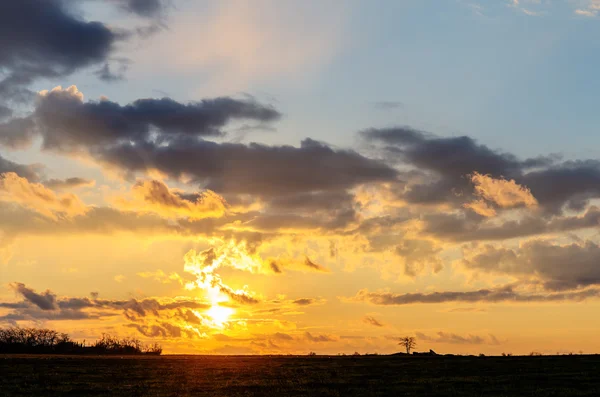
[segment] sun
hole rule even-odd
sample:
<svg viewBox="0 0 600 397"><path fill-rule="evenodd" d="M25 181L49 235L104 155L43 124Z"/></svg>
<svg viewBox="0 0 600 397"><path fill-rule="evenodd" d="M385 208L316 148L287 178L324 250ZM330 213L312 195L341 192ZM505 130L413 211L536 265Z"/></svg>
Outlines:
<svg viewBox="0 0 600 397"><path fill-rule="evenodd" d="M234 309L226 307L220 306L217 304L210 307L206 312L206 313L213 321L218 327L223 327L224 324L229 320L230 316L234 313Z"/></svg>

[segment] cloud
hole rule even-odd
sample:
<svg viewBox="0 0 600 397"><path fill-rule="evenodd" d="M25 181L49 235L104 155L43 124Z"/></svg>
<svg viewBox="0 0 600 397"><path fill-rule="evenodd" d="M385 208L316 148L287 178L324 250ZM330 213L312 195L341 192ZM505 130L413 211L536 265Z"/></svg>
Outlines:
<svg viewBox="0 0 600 397"><path fill-rule="evenodd" d="M557 290L590 286L600 284L600 245L588 240L578 243L561 245L541 240L532 240L521 243L518 249L512 249L487 245L466 251L461 262L466 268L482 271L511 275L528 276L534 276L540 278L546 288Z"/></svg>
<svg viewBox="0 0 600 397"><path fill-rule="evenodd" d="M363 317L362 321L367 324L377 327L384 327L385 325L381 322L372 316L371 316L368 315Z"/></svg>
<svg viewBox="0 0 600 397"><path fill-rule="evenodd" d="M170 274L165 273L164 271L159 269L159 270L152 272L149 271L145 272L140 272L136 274L143 278L151 278L156 281L160 282L164 284L168 284L172 282L176 282L180 284L184 284L184 280L180 275L175 272L171 272Z"/></svg>
<svg viewBox="0 0 600 397"><path fill-rule="evenodd" d="M227 209L227 204L223 198L210 190L206 190L196 195L190 200L186 199L184 195L176 191L171 189L163 182L156 180L138 181L132 188L132 199L121 197L115 200L117 207L128 210L134 210L138 212L152 212L167 218L177 218L181 217L195 220L199 219L220 217L224 215Z"/></svg>
<svg viewBox="0 0 600 397"><path fill-rule="evenodd" d="M297 299L292 302L294 304L302 306L306 306L314 304L318 302L318 300L314 298L299 298L301 299Z"/></svg>
<svg viewBox="0 0 600 397"><path fill-rule="evenodd" d="M423 271L426 267L430 267L435 273L439 272L443 267L442 262L438 255L441 250L436 247L435 243L429 240L425 240L404 238L396 247L395 252L398 256L402 257L404 261L404 274L411 277L414 277Z"/></svg>
<svg viewBox="0 0 600 397"><path fill-rule="evenodd" d="M13 118L3 123L0 123L0 145L11 150L26 149L30 145L36 133L34 121L28 117L23 118Z"/></svg>
<svg viewBox="0 0 600 397"><path fill-rule="evenodd" d="M125 73L129 66L127 62L120 62L120 64L117 72L114 72L110 64L106 62L101 68L93 73L101 80L108 83L116 82L121 81L125 79Z"/></svg>
<svg viewBox="0 0 600 397"><path fill-rule="evenodd" d="M577 9L573 12L577 15L588 17L596 17L598 12L597 10L589 10L581 9Z"/></svg>
<svg viewBox="0 0 600 397"><path fill-rule="evenodd" d="M595 17L597 16L600 9L600 1L596 0L586 0L585 3L587 3L585 8L579 8L574 10L574 14L582 16L587 17Z"/></svg>
<svg viewBox="0 0 600 397"><path fill-rule="evenodd" d="M281 266L280 266L276 261L272 260L270 261L269 262L269 266L274 273L281 274L282 272Z"/></svg>
<svg viewBox="0 0 600 397"><path fill-rule="evenodd" d="M210 142L201 138L222 135L221 128L232 119L251 118L265 122L279 118L279 112L249 100L242 101L229 98L220 98L183 105L170 99L142 99L125 106L104 99L98 102L84 102L83 96L74 85L66 89L56 88L39 96L35 112L25 119L35 122L35 133L41 136L43 148L65 154L85 154L112 169L118 170L128 177L157 170L169 178L190 180L222 195L252 195L271 198L304 194L307 202L324 203L328 193L348 198L346 190L364 183L394 181L398 174L392 167L349 150L334 149L323 143L310 139L303 140L300 147L286 146L269 146L256 143L244 144ZM353 219L352 207L337 212L339 223ZM18 145L25 145L34 138L27 134ZM281 199L271 204L283 208Z"/></svg>
<svg viewBox="0 0 600 397"><path fill-rule="evenodd" d="M167 2L164 0L110 0L118 4L126 10L140 16L147 17L155 17L160 15L164 11L167 6Z"/></svg>
<svg viewBox="0 0 600 397"><path fill-rule="evenodd" d="M488 175L482 175L476 172L471 175L471 180L475 186L476 194L488 201L492 202L503 208L510 208L521 205L529 207L536 206L538 201L532 195L529 189L519 185L513 180L507 180L502 178L498 179L494 179Z"/></svg>
<svg viewBox="0 0 600 397"><path fill-rule="evenodd" d="M597 227L600 222L600 210L595 206L591 206L583 213L570 216L553 216L548 218L537 215L526 215L516 220L504 220L500 222L477 219L461 214L445 213L428 214L423 216L423 232L434 237L455 242L496 240L503 240L527 236L567 232Z"/></svg>
<svg viewBox="0 0 600 397"><path fill-rule="evenodd" d="M42 183L48 188L56 190L67 190L75 188L84 187L91 187L95 186L95 180L88 179L79 177L70 177L72 178L60 179L52 179L46 180Z"/></svg>
<svg viewBox="0 0 600 397"><path fill-rule="evenodd" d="M312 269L322 272L329 272L329 270L323 266L320 265L311 261L308 257L306 257L304 263L305 266Z"/></svg>
<svg viewBox="0 0 600 397"><path fill-rule="evenodd" d="M236 244L233 240L230 243L208 249L199 253L194 250L190 250L184 257L184 270L192 275L196 276L196 280L187 286L188 289L198 288L204 290L213 305L218 305L222 302L231 301L242 304L256 304L260 302L253 292L248 291L246 286L242 289L234 289L223 282L220 275L215 272L222 267L228 267L252 273L258 273L264 271L264 264L258 257L247 252L246 247L242 244Z"/></svg>
<svg viewBox="0 0 600 397"><path fill-rule="evenodd" d="M159 147L173 140L223 135L222 128L232 120L254 120L262 122L269 122L278 119L281 115L274 109L251 100L239 100L227 97L203 100L184 104L168 98L156 99L139 99L124 106L106 99L85 102L83 95L75 85L64 89L59 86L49 91L41 91L37 98L35 110L22 122L35 123L34 133L42 137L43 148L63 153L95 151L107 146L123 144L153 144ZM13 146L31 144L33 134L29 133L18 142L9 135L4 134L0 136L0 143L7 142Z"/></svg>
<svg viewBox="0 0 600 397"><path fill-rule="evenodd" d="M526 15L531 16L538 16L542 15L542 11L535 11L531 9L524 6L524 4L528 4L530 6L538 6L541 4L540 0L510 0L508 5L513 8Z"/></svg>
<svg viewBox="0 0 600 397"><path fill-rule="evenodd" d="M407 178L402 189L396 193L403 200L413 204L439 204L462 205L470 201L468 207L486 215L493 215L493 205L510 205L507 194L514 200L518 198L520 206L533 206L535 199L544 214L562 213L564 209L581 211L592 199L600 197L600 162L596 160L579 160L561 161L558 155L541 156L522 160L512 154L491 149L466 136L458 137L438 137L433 134L406 127L363 130L360 134L373 150L390 163L411 167L416 174L405 174ZM494 199L501 200L501 203L479 201L484 191L489 193L495 188Z"/></svg>
<svg viewBox="0 0 600 397"><path fill-rule="evenodd" d="M434 343L451 344L459 344L464 345L475 344L473 345L487 344L496 345L501 343L494 335L483 336L477 335L471 335L462 336L457 334L440 331L434 336L430 336L426 334L419 332L416 333L417 338L421 340Z"/></svg>
<svg viewBox="0 0 600 397"><path fill-rule="evenodd" d="M8 286L22 297L23 301L14 303L0 302L0 307L12 309L12 312L0 317L0 321L8 322L50 320L74 320L97 319L122 315L126 320L139 322L151 317L164 320L173 316L193 322L194 317L200 325L202 320L194 314L190 315L189 310L207 309L211 306L203 301L193 299L177 298L154 298L121 300L99 299L97 294L92 294L92 298L82 297L59 297L50 290L40 293L20 282L13 282ZM163 320L162 328L166 327Z"/></svg>
<svg viewBox="0 0 600 397"><path fill-rule="evenodd" d="M59 196L53 191L38 183L31 183L25 178L19 176L13 172L0 174L0 201L15 203L29 209L33 210L46 217L56 220L60 217L65 217L69 218L85 214L89 208L76 196L70 193Z"/></svg>
<svg viewBox="0 0 600 397"><path fill-rule="evenodd" d="M8 37L12 39L3 42L0 57L0 68L6 71L4 79L0 81L0 92L12 100L28 97L28 93L22 89L36 79L42 77L56 77L68 75L76 70L102 61L107 58L116 42L122 38L102 23L85 21L70 13L65 2L60 0L23 0L16 2L1 2L0 7L0 37Z"/></svg>
<svg viewBox="0 0 600 397"><path fill-rule="evenodd" d="M366 289L362 289L353 298L342 298L343 301L358 302L366 302L376 305L397 305L420 304L435 304L453 302L486 302L490 303L509 302L521 303L538 302L581 301L591 298L596 298L600 296L600 290L596 289L588 289L576 291L541 293L521 293L514 290L512 286L506 286L493 289L483 289L472 291L450 291L426 293L416 293L396 294L388 292L371 292Z"/></svg>
<svg viewBox="0 0 600 397"><path fill-rule="evenodd" d="M463 207L469 209L482 216L487 217L493 217L497 215L496 210L492 207L484 200L479 199L465 204L464 203Z"/></svg>
<svg viewBox="0 0 600 397"><path fill-rule="evenodd" d="M517 181L530 189L540 205L550 212L560 212L564 206L571 210L583 210L588 203L590 199L600 197L600 161L594 160L577 160L568 161L546 168L529 172ZM555 188L560 185L560 189Z"/></svg>
<svg viewBox="0 0 600 397"><path fill-rule="evenodd" d="M362 131L361 135L366 141L374 144L388 157L393 157L397 161L431 173L434 178L434 182L410 184L402 197L412 203L427 203L456 202L458 198L471 190L465 177L477 173L481 175L488 175L493 178L499 178L503 177L514 178L521 175L527 169L549 165L555 160L551 157L543 157L524 160L520 160L514 155L493 150L484 145L479 144L471 138L466 136L447 138L436 137L435 135L407 127L397 127L384 129L371 129Z"/></svg>
<svg viewBox="0 0 600 397"><path fill-rule="evenodd" d="M488 175L484 175L474 172L470 178L475 187L475 195L482 198L464 205L466 209L469 208L481 215L487 217L496 215L496 211L487 204L491 203L501 208L512 208L520 206L531 207L537 206L537 200L534 198L529 189L518 184L513 180L507 180L503 178L497 179L493 178Z"/></svg>
<svg viewBox="0 0 600 397"><path fill-rule="evenodd" d="M173 141L168 145L159 146L151 143L138 145L122 144L117 146L100 149L93 154L99 161L129 172L147 172L153 169L158 170L175 179L187 176L219 194L251 194L260 197L269 197L316 191L330 191L350 188L363 183L394 180L398 173L388 166L349 150L336 150L310 139L305 139L299 148L291 146L270 146L254 143L249 144L221 143L205 141Z"/></svg>
<svg viewBox="0 0 600 397"><path fill-rule="evenodd" d="M12 117L13 111L9 108L5 106L1 105L0 105L0 120L7 118L9 118L11 115Z"/></svg>
<svg viewBox="0 0 600 397"><path fill-rule="evenodd" d="M126 327L135 329L141 334L147 337L154 338L180 338L184 336L190 339L198 337L198 333L190 329L185 328L166 322L158 322L160 323L144 324L132 323L123 325Z"/></svg>
<svg viewBox="0 0 600 397"><path fill-rule="evenodd" d="M33 289L28 288L24 283L15 282L8 285L14 290L14 291L21 295L26 301L31 303L43 310L53 310L57 309L56 296L51 291L47 290L40 294L36 293Z"/></svg>
<svg viewBox="0 0 600 397"><path fill-rule="evenodd" d="M0 174L9 173L14 173L21 177L25 178L30 181L34 182L38 182L40 178L39 173L43 167L40 165L24 165L13 162L5 158L0 155Z"/></svg>
<svg viewBox="0 0 600 397"><path fill-rule="evenodd" d="M251 293L245 290L236 290L226 285L219 285L219 291L229 297L233 301L242 304L251 305L256 304L261 301Z"/></svg>
<svg viewBox="0 0 600 397"><path fill-rule="evenodd" d="M320 343L323 342L334 342L340 339L336 337L335 336L322 334L314 335L307 331L304 333L304 337L307 341L312 342Z"/></svg>

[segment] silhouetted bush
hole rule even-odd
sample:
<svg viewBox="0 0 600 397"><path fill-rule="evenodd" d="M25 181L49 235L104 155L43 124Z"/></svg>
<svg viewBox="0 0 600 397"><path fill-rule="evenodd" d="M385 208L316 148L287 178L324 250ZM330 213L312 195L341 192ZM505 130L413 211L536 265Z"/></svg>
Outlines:
<svg viewBox="0 0 600 397"><path fill-rule="evenodd" d="M145 345L139 340L135 338L127 338L119 339L107 334L103 334L101 339L89 346L71 340L67 334L48 329L10 327L12 328L0 328L0 353L21 354L106 354L137 355L142 354L159 355L163 352L160 344Z"/></svg>

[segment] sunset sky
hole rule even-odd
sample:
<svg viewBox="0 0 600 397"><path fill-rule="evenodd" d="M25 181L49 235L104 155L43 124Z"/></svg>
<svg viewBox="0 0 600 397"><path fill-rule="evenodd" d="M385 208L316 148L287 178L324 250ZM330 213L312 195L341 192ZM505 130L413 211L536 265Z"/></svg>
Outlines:
<svg viewBox="0 0 600 397"><path fill-rule="evenodd" d="M600 56L600 0L381 0L375 1L21 0L0 2L0 327L16 325L52 328L90 342L105 332L160 343L166 353L221 354L391 353L399 350L399 336L416 336L417 350L467 354L600 352L600 144L598 104Z"/></svg>

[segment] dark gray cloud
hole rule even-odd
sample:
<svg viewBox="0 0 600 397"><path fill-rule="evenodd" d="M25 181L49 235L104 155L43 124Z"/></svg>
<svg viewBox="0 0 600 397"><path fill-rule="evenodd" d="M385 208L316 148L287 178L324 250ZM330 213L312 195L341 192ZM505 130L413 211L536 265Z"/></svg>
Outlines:
<svg viewBox="0 0 600 397"><path fill-rule="evenodd" d="M34 165L25 165L16 163L4 158L0 154L0 174L8 172L13 172L27 179L31 182L39 182L39 172L44 168L40 165L32 164Z"/></svg>
<svg viewBox="0 0 600 397"><path fill-rule="evenodd" d="M252 194L260 196L275 196L288 195L310 191L337 191L363 183L394 180L397 174L395 170L381 162L369 159L353 151L347 150L336 150L306 138L299 148L291 146L269 146L256 143L245 144L225 143L193 140L177 140L161 146L149 142L137 145L125 144L109 147L99 148L91 153L99 160L130 172L145 172L151 169L158 169L173 178L178 178L185 175L192 176L207 188L220 193L229 193Z"/></svg>
<svg viewBox="0 0 600 397"><path fill-rule="evenodd" d="M402 191L402 197L413 203L433 204L447 202L464 203L472 199L472 186L467 176L476 172L496 178L514 179L517 183L529 188L543 210L544 215L559 213L565 208L580 211L586 207L590 199L600 197L600 161L592 160L561 161L558 155L541 156L522 160L512 154L492 149L467 136L451 137L438 137L432 134L407 127L397 127L384 129L370 129L361 132L361 136L383 155L385 159L391 163L411 166L419 170L430 174L429 178L417 178L409 183L408 189Z"/></svg>
<svg viewBox="0 0 600 397"><path fill-rule="evenodd" d="M36 135L35 124L31 117L25 117L23 118L14 118L0 124L0 145L9 149L23 149L28 147L31 143Z"/></svg>
<svg viewBox="0 0 600 397"><path fill-rule="evenodd" d="M150 317L159 319L165 311L183 313L192 309L206 309L210 307L208 303L192 299L166 299L160 300L153 298L120 300L98 299L96 294L92 298L82 297L59 297L50 290L40 293L20 282L14 282L8 285L24 299L19 302L0 302L0 307L12 309L12 312L0 317L0 321L13 322L23 320L74 320L109 317L121 314L130 321L138 322Z"/></svg>
<svg viewBox="0 0 600 397"><path fill-rule="evenodd" d="M35 133L41 135L45 149L68 153L75 151L89 151L93 153L108 147L113 148L125 143L135 150L140 144L140 149L144 151L144 146L158 148L174 139L187 137L216 136L223 135L221 128L231 121L238 119L251 119L267 122L278 119L281 115L274 109L256 102L239 100L227 97L203 100L199 102L180 103L169 98L155 99L139 99L124 106L106 99L98 101L84 102L82 96L74 86L64 90L53 90L38 98L35 110L26 120L35 122ZM23 138L19 144L23 145L28 137L31 142L31 135ZM0 135L0 143L7 140Z"/></svg>
<svg viewBox="0 0 600 397"><path fill-rule="evenodd" d="M117 316L118 314L114 312L104 312L100 311L96 312L88 312L66 309L68 310L47 311L36 308L28 308L0 316L0 322L5 322L10 324L17 325L19 321L32 321L36 322L41 321L81 320L96 319L105 319L105 318Z"/></svg>
<svg viewBox="0 0 600 397"><path fill-rule="evenodd" d="M575 161L567 161L545 169L533 171L524 175L518 181L529 188L542 207L552 212L558 212L565 204L568 209L580 211L585 208L590 199L600 197L600 161L594 160L579 160Z"/></svg>
<svg viewBox="0 0 600 397"><path fill-rule="evenodd" d="M339 191L325 191L309 192L277 196L272 199L268 202L270 212L290 211L294 211L298 210L311 212L318 211L333 211L341 209L347 210L352 209L354 196L343 189Z"/></svg>
<svg viewBox="0 0 600 397"><path fill-rule="evenodd" d="M357 221L357 210L359 206L354 200L354 195L342 189L338 191L327 191L305 192L275 196L267 202L267 208L264 215L258 217L250 224L259 229L275 229L279 228L296 229L319 229L331 230L345 228L352 223Z"/></svg>
<svg viewBox="0 0 600 397"><path fill-rule="evenodd" d="M33 289L28 288L24 283L15 282L10 284L10 287L16 292L22 296L26 301L31 303L36 306L42 310L54 310L58 308L56 300L56 295L48 290L40 294L36 293Z"/></svg>
<svg viewBox="0 0 600 397"><path fill-rule="evenodd" d="M496 345L501 343L498 338L491 334L487 336L473 335L468 335L464 336L452 333L440 331L435 336L431 336L417 331L416 335L419 340L435 343L456 344L489 344Z"/></svg>
<svg viewBox="0 0 600 397"><path fill-rule="evenodd" d="M69 2L60 0L22 0L0 2L0 68L4 73L4 78L0 83L0 92L12 100L24 99L28 95L24 88L38 77L55 77L67 75L80 68L100 62L107 58L119 36L102 23L84 21L69 11Z"/></svg>
<svg viewBox="0 0 600 397"><path fill-rule="evenodd" d="M5 106L1 105L0 105L0 120L11 117L13 113L13 111L9 108Z"/></svg>
<svg viewBox="0 0 600 397"><path fill-rule="evenodd" d="M445 213L425 214L421 218L424 223L423 232L432 236L446 240L457 242L502 240L527 236L566 232L589 228L596 228L600 223L600 208L591 205L584 213L570 216L558 216L544 217L537 215L526 215L518 220L510 220L500 223L486 220L468 213Z"/></svg>
<svg viewBox="0 0 600 397"><path fill-rule="evenodd" d="M520 244L519 249L512 249L488 245L475 249L471 252L467 251L461 262L468 268L482 271L521 276L536 276L543 282L546 289L555 290L570 289L600 284L600 246L591 241L561 245L541 240L533 240Z"/></svg>
<svg viewBox="0 0 600 397"><path fill-rule="evenodd" d="M167 5L167 1L163 0L112 0L122 4L120 5L130 12L146 17L155 17L161 14L164 10Z"/></svg>
<svg viewBox="0 0 600 397"><path fill-rule="evenodd" d="M107 62L101 68L93 73L101 80L108 83L116 82L121 81L125 79L125 74L129 66L128 62L123 61L119 63L116 72L112 65Z"/></svg>
<svg viewBox="0 0 600 397"><path fill-rule="evenodd" d="M600 296L600 289L589 289L577 291L556 292L544 293L521 293L517 291L511 286L505 286L500 288L490 289L483 289L472 291L449 291L445 292L396 294L388 292L371 292L365 289L359 291L355 297L350 298L351 301L359 301L366 302L377 305L397 305L420 304L431 304L453 302L486 302L490 303L507 302L518 302L522 303L533 302L582 301L591 298L596 298Z"/></svg>
<svg viewBox="0 0 600 397"><path fill-rule="evenodd" d="M406 162L417 167L435 172L440 175L449 178L461 178L474 172L490 175L497 178L503 176L509 178L520 175L523 169L548 166L557 160L553 156L528 159L523 161L512 154L498 151L478 143L473 139L467 136L451 137L438 137L431 134L406 127L398 127L387 129L373 129L362 131L361 135L369 141L382 143L395 152Z"/></svg>
<svg viewBox="0 0 600 397"><path fill-rule="evenodd" d="M452 137L438 137L432 134L406 127L397 127L384 129L370 129L361 132L361 137L381 148L386 158L397 163L406 164L431 173L435 180L431 182L414 184L404 193L404 198L412 202L431 204L453 201L465 202L472 190L470 183L466 176L476 172L494 177L519 178L524 171L536 167L544 167L550 165L557 160L554 156L534 158L525 160L521 160L512 154L498 151L478 143L468 136Z"/></svg>

